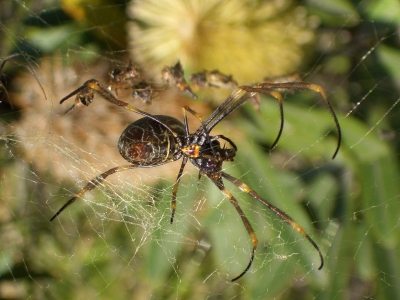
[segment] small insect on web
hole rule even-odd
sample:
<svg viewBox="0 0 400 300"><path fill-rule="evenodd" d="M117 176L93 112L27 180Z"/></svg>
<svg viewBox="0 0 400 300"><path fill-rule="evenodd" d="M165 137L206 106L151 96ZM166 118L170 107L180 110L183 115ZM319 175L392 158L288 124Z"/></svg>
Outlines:
<svg viewBox="0 0 400 300"><path fill-rule="evenodd" d="M167 66L161 71L161 79L163 80L164 84L157 83L150 81L141 69L131 64L133 63L129 61L128 65L123 68L115 68L110 74L111 79L108 85L108 90L113 91L118 97L118 90L123 89L132 89L132 97L141 99L145 103L150 104L157 95L157 90L163 90L174 86L194 99L198 98L193 92L184 77L184 72L179 60L173 67Z"/></svg>
<svg viewBox="0 0 400 300"><path fill-rule="evenodd" d="M99 95L103 99L136 113L145 117L130 124L122 133L118 142L118 148L121 155L129 164L115 167L99 175L90 181L56 212L50 221L54 220L62 211L80 197L100 184L109 176L115 173L131 169L156 167L182 158L182 163L172 190L171 211L171 218L169 222L173 223L177 204L176 200L179 184L186 164L189 160L199 171L199 176L206 176L216 185L237 211L252 241L253 247L249 262L245 269L230 281L235 281L242 277L251 267L258 243L257 237L248 219L234 196L225 187L223 179L228 180L241 190L260 202L281 219L305 237L316 250L320 258L320 270L324 264L323 256L318 246L299 224L281 210L268 202L246 184L238 179L226 173L222 169L224 162L233 161L238 149L233 141L223 135L210 135L211 130L234 110L257 94L266 94L275 97L279 103L281 121L278 135L271 148L275 147L281 135L284 124L284 116L281 91L311 90L320 93L325 101L336 126L338 139L337 146L332 158L336 156L339 150L341 141L341 132L339 123L322 87L312 84L300 82L265 82L250 86L239 86L233 92L204 122L202 116L187 106L183 106L183 123L170 116L149 114L123 101L119 100L96 80L92 79L87 81L80 87L62 99L60 105L72 96L76 96L74 104L66 111L69 112L78 107L83 105L87 106L91 104L95 95ZM187 117L187 112L199 119L201 123L200 127L192 133L189 132ZM225 141L230 147L221 146L220 140Z"/></svg>

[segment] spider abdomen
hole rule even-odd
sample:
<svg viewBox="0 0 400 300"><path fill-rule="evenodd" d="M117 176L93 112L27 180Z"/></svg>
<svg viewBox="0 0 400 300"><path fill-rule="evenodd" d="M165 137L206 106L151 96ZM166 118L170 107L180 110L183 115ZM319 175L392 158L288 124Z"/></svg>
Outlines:
<svg viewBox="0 0 400 300"><path fill-rule="evenodd" d="M118 144L119 151L122 157L129 162L135 164L139 167L151 167L172 161L178 149L178 145L175 140L175 138L168 129L163 124L169 126L173 130L179 135L181 136L185 134L184 125L178 120L170 116L158 115L154 116L163 123L162 124L152 119L145 117L138 120L129 125L123 132L120 137Z"/></svg>

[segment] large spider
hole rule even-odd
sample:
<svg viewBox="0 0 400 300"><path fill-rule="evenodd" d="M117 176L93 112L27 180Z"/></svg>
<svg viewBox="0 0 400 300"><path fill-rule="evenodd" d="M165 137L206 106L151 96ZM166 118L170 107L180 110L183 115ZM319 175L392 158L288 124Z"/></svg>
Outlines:
<svg viewBox="0 0 400 300"><path fill-rule="evenodd" d="M238 149L232 140L222 135L210 135L211 130L239 106L257 94L269 94L276 98L279 102L281 121L279 132L272 148L276 145L281 135L283 127L283 116L282 97L279 91L291 90L312 90L321 94L327 105L337 128L338 140L337 146L332 158L335 158L340 146L341 134L339 123L323 89L317 85L300 82L272 83L262 83L251 86L239 86L204 122L200 115L187 106L183 106L183 123L173 117L162 115L151 115L123 101L117 99L95 79L87 81L80 87L62 99L60 104L76 94L75 103L66 111L68 112L82 105L90 105L96 93L107 101L144 116L127 127L121 135L118 144L120 155L131 164L115 167L99 175L90 181L56 212L50 221L54 220L62 211L77 199L103 182L109 175L130 169L156 167L182 158L182 163L175 183L172 190L171 213L170 223L173 223L176 207L176 199L180 180L185 166L189 160L199 171L199 176L207 176L230 201L240 216L245 227L252 240L253 247L250 259L246 268L231 281L236 281L248 271L252 264L257 246L258 240L252 226L239 205L236 199L224 186L223 178L231 182L241 190L260 202L280 218L287 223L306 238L318 252L320 259L319 271L323 266L324 261L321 251L317 245L301 226L285 213L261 197L245 183L223 171L222 166L224 162L233 160ZM192 133L189 132L186 111L202 121L200 127ZM220 140L225 141L230 147L221 147Z"/></svg>

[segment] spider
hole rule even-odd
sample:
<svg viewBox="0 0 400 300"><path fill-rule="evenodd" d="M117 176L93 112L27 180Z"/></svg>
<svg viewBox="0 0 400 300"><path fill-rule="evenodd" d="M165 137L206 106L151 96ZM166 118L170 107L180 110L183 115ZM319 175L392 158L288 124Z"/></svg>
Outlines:
<svg viewBox="0 0 400 300"><path fill-rule="evenodd" d="M149 168L159 166L182 158L182 163L172 189L171 212L170 224L173 223L177 203L176 199L179 185L185 166L189 160L199 171L199 178L203 176L208 177L231 203L239 215L251 239L253 247L248 265L240 274L231 280L233 282L245 275L252 265L257 247L258 239L248 219L245 215L235 197L225 187L223 179L229 181L242 191L260 202L285 222L306 238L318 253L320 260L319 270L323 267L324 261L322 253L317 245L304 229L287 214L264 199L255 191L245 183L223 171L223 162L233 161L238 149L233 141L223 135L210 135L212 129L238 107L257 94L269 94L276 98L279 102L281 121L279 132L271 148L277 144L283 129L283 116L282 97L279 91L311 90L320 93L324 99L336 126L338 139L337 146L332 158L336 156L340 147L341 139L340 125L322 87L312 84L300 82L272 83L261 83L251 86L240 86L205 120L196 112L187 106L183 106L183 123L170 116L149 114L123 101L117 99L95 79L87 81L80 87L60 100L60 105L72 96L76 96L74 104L66 112L71 112L74 108L84 105L89 106L96 94L108 101L145 117L132 123L124 130L119 139L118 148L121 155L129 164L115 167L99 175L90 181L56 212L50 221L54 220L60 213L77 199L100 184L109 176L115 173L136 168ZM189 132L187 117L188 112L200 120L201 124L197 130L192 133ZM224 141L229 147L221 146L220 141Z"/></svg>

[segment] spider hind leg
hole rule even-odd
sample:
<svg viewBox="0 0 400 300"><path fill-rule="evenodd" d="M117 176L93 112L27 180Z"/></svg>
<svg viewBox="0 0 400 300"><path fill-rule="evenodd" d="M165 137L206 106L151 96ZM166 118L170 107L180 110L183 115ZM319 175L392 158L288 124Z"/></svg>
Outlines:
<svg viewBox="0 0 400 300"><path fill-rule="evenodd" d="M324 259L321 251L318 246L313 240L300 225L296 222L288 215L261 197L253 190L247 185L243 182L236 178L224 172L220 175L231 182L241 190L260 202L270 210L281 219L288 224L298 232L305 237L318 253L320 260L320 265L318 270L321 270L324 265Z"/></svg>
<svg viewBox="0 0 400 300"><path fill-rule="evenodd" d="M79 191L56 212L50 220L51 221L52 221L64 210L70 205L78 198L81 197L87 192L91 190L103 182L108 176L118 172L124 171L130 169L138 167L135 165L123 165L125 166L121 166L115 167L105 172L104 172L97 176L86 184L86 186Z"/></svg>
<svg viewBox="0 0 400 300"><path fill-rule="evenodd" d="M214 183L220 190L224 195L224 196L228 198L231 203L235 208L241 218L244 225L247 231L250 236L252 241L253 247L249 262L245 269L239 275L232 279L231 278L231 282L237 281L239 279L247 273L247 272L250 268L254 260L255 254L256 249L258 244L258 239L249 221L245 215L238 202L234 196L226 189L222 181L222 179L218 180L219 181L212 180Z"/></svg>

